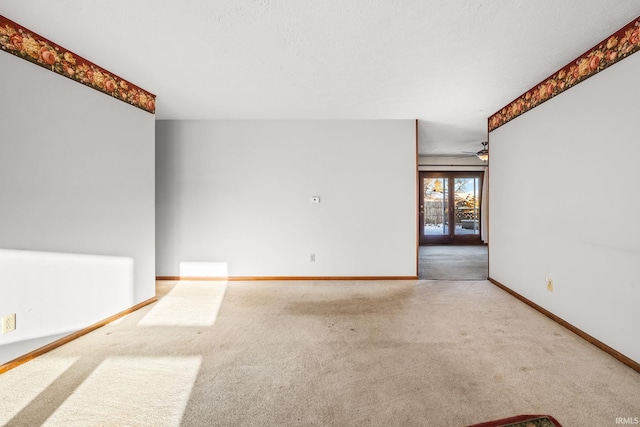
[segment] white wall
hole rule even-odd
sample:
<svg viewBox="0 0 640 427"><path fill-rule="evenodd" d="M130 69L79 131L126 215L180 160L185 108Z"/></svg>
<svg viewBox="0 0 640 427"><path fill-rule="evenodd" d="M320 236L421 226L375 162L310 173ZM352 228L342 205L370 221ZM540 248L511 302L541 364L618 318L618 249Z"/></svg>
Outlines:
<svg viewBox="0 0 640 427"><path fill-rule="evenodd" d="M227 262L229 276L416 276L416 165L415 120L388 121L157 121L157 218L157 275L162 276L180 276L180 263ZM309 203L311 196L321 196L320 204ZM316 262L310 262L310 253L316 253Z"/></svg>
<svg viewBox="0 0 640 427"><path fill-rule="evenodd" d="M0 306L0 315L17 313L17 331L0 336L0 364L27 352L130 307L155 295L154 218L154 155L155 121L152 115L8 54L0 53L0 91L2 98L0 105Z"/></svg>
<svg viewBox="0 0 640 427"><path fill-rule="evenodd" d="M490 277L500 282L634 360L640 363L640 227L638 222L640 170L637 163L640 158L640 84L640 55L634 55L617 64L490 133ZM553 293L546 291L545 276L552 275L555 289Z"/></svg>

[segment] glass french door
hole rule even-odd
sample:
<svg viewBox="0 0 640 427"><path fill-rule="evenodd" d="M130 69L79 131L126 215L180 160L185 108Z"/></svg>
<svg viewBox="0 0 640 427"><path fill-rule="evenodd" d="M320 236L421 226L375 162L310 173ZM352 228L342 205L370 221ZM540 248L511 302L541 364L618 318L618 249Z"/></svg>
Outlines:
<svg viewBox="0 0 640 427"><path fill-rule="evenodd" d="M420 209L419 213L420 229L420 244L468 244L481 243L480 224L480 211L482 180L483 172L420 172Z"/></svg>

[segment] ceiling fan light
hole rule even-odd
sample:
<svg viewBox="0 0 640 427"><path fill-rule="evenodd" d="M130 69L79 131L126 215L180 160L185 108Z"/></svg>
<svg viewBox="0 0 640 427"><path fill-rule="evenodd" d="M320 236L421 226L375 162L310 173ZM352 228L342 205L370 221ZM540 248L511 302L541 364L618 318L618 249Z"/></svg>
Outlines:
<svg viewBox="0 0 640 427"><path fill-rule="evenodd" d="M476 153L476 154L479 159L483 161L487 161L489 156L488 150L486 148Z"/></svg>

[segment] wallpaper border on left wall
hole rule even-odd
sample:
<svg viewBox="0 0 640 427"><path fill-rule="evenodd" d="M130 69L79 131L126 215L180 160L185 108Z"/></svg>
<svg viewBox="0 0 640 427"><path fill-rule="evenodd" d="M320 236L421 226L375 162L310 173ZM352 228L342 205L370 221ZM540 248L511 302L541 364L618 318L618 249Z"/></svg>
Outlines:
<svg viewBox="0 0 640 427"><path fill-rule="evenodd" d="M156 96L59 45L1 15L0 16L0 49L63 76L153 114L155 114L155 104Z"/></svg>
<svg viewBox="0 0 640 427"><path fill-rule="evenodd" d="M640 15L617 31L541 82L488 118L488 131L492 131L572 87L640 50Z"/></svg>

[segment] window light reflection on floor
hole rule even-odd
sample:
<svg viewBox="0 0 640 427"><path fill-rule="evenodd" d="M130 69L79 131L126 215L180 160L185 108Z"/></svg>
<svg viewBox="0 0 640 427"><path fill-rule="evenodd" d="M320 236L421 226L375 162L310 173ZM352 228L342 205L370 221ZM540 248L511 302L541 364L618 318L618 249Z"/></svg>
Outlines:
<svg viewBox="0 0 640 427"><path fill-rule="evenodd" d="M55 381L69 369L79 359L75 357L67 357L61 358L46 355L35 359L12 370L0 375L0 425L6 425L11 419L28 405ZM15 393L15 390L21 390L21 393ZM25 378L31 379L25 382Z"/></svg>
<svg viewBox="0 0 640 427"><path fill-rule="evenodd" d="M179 426L202 362L202 356L189 357L112 357L103 361L42 425L49 426L122 425L123 421L128 425Z"/></svg>
<svg viewBox="0 0 640 427"><path fill-rule="evenodd" d="M139 322L138 326L210 326L214 324L224 297L228 281L178 281L166 295L161 298Z"/></svg>

